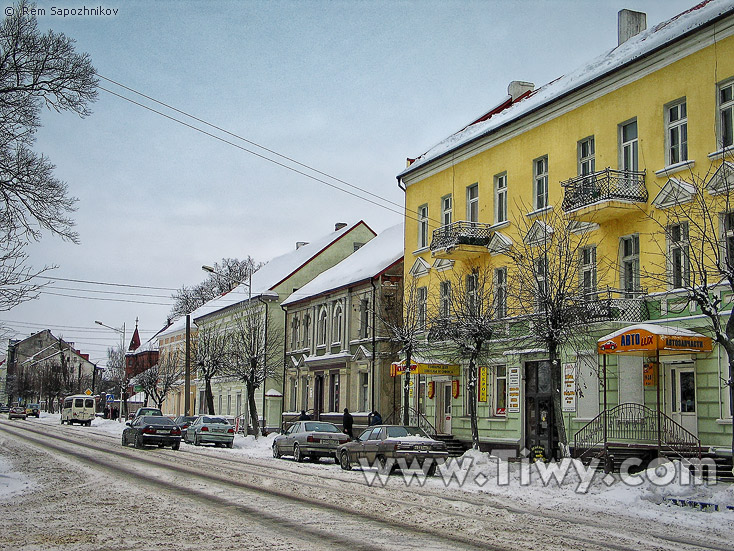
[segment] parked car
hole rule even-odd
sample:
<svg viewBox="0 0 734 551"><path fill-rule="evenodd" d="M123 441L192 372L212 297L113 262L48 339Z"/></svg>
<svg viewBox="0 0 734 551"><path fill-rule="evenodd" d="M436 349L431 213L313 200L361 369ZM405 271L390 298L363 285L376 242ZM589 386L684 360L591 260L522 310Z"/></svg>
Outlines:
<svg viewBox="0 0 734 551"><path fill-rule="evenodd" d="M179 416L174 419L174 423L181 429L181 435L183 439L185 439L186 433L188 428L191 423L197 419L197 416Z"/></svg>
<svg viewBox="0 0 734 551"><path fill-rule="evenodd" d="M23 419L25 420L27 416L26 412L26 408L22 406L14 406L9 409L8 418L11 419L17 418L18 419Z"/></svg>
<svg viewBox="0 0 734 551"><path fill-rule="evenodd" d="M282 434L275 438L272 445L273 457L278 458L284 455L293 456L296 462L302 462L305 457L309 457L313 462L322 457L331 457L338 461L337 450L340 445L349 442L349 437L341 432L340 428L336 425L328 422L310 421L297 421Z"/></svg>
<svg viewBox="0 0 734 551"><path fill-rule="evenodd" d="M141 416L163 416L162 412L159 408L143 407L138 409L131 417L131 421Z"/></svg>
<svg viewBox="0 0 734 551"><path fill-rule="evenodd" d="M2 404L4 405L0 405L0 413L9 413L10 409L10 406L8 405Z"/></svg>
<svg viewBox="0 0 734 551"><path fill-rule="evenodd" d="M131 421L126 422L126 427L123 431L122 436L122 445L125 446L132 443L135 447L140 449L148 445L156 445L160 447L169 446L174 450L179 450L181 439L181 430L170 418L159 415L142 415Z"/></svg>
<svg viewBox="0 0 734 551"><path fill-rule="evenodd" d="M234 427L227 422L225 418L202 415L192 422L187 429L186 434L185 442L192 443L197 446L203 443L213 443L215 446L221 444L232 449L234 438Z"/></svg>
<svg viewBox="0 0 734 551"><path fill-rule="evenodd" d="M33 416L37 418L41 417L40 416L40 408L39 404L28 404L26 407L26 415L29 416Z"/></svg>
<svg viewBox="0 0 734 551"><path fill-rule="evenodd" d="M407 466L413 465L415 460L422 467L427 464L427 474L431 476L435 473L437 465L436 460L443 461L449 456L445 443L431 438L419 428L393 425L382 425L370 427L360 434L358 438L339 447L338 452L339 463L342 469L350 470L353 463L358 463L362 460L366 460L367 464L372 465L377 461L383 469L388 465L390 459L394 459L393 468L398 468L398 460L404 460Z"/></svg>

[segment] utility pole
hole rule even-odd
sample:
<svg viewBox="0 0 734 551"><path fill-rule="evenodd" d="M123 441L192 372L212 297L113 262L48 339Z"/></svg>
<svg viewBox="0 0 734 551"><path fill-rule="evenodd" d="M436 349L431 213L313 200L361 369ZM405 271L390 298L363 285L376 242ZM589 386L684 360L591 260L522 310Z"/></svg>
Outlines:
<svg viewBox="0 0 734 551"><path fill-rule="evenodd" d="M191 381L191 368L190 361L191 357L190 342L190 314L186 314L186 331L185 354L185 415L187 416L191 415L190 393Z"/></svg>

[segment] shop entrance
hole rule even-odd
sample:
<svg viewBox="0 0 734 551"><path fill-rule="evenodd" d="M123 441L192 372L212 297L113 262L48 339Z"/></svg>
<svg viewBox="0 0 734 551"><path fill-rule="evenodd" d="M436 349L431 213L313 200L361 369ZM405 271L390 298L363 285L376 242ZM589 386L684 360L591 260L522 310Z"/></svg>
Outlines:
<svg viewBox="0 0 734 551"><path fill-rule="evenodd" d="M438 397L436 427L437 431L442 434L451 434L452 404L452 383L450 382L437 382L438 388L437 395Z"/></svg>
<svg viewBox="0 0 734 551"><path fill-rule="evenodd" d="M525 362L525 448L530 450L531 458L549 459L554 457L557 440L557 436L555 428L552 398L552 388L551 365L546 361Z"/></svg>
<svg viewBox="0 0 734 551"><path fill-rule="evenodd" d="M675 421L697 437L697 403L695 377L695 372L693 364L675 364L669 366L668 389L667 412L671 417Z"/></svg>

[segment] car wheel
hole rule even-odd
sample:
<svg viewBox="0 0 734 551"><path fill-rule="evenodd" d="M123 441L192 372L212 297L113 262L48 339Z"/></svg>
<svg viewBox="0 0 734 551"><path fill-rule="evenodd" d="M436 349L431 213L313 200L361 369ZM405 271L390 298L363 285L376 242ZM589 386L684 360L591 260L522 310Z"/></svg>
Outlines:
<svg viewBox="0 0 734 551"><path fill-rule="evenodd" d="M340 455L339 457L339 461L340 465L343 470L351 470L351 464L349 458L347 450L343 450Z"/></svg>
<svg viewBox="0 0 734 551"><path fill-rule="evenodd" d="M303 462L304 458L298 445L299 444L294 444L293 455L295 461L301 463L299 462Z"/></svg>
<svg viewBox="0 0 734 551"><path fill-rule="evenodd" d="M281 458L281 454L279 449L276 443L273 443L272 449L273 457L277 459Z"/></svg>
<svg viewBox="0 0 734 551"><path fill-rule="evenodd" d="M126 447L127 446L127 442L124 433L121 440L122 446Z"/></svg>
<svg viewBox="0 0 734 551"><path fill-rule="evenodd" d="M233 447L233 441L227 444L227 448L232 449Z"/></svg>
<svg viewBox="0 0 734 551"><path fill-rule="evenodd" d="M175 450L179 450L180 446L180 442L175 442L171 445L171 449L175 451Z"/></svg>
<svg viewBox="0 0 734 551"><path fill-rule="evenodd" d="M437 464L435 461L431 461L431 463L426 472L427 476L431 477L435 476L437 469Z"/></svg>
<svg viewBox="0 0 734 551"><path fill-rule="evenodd" d="M144 445L139 435L137 434L136 433L134 440L134 444L135 448L140 449L141 449L145 446Z"/></svg>
<svg viewBox="0 0 734 551"><path fill-rule="evenodd" d="M201 443L199 438L198 435L195 435L194 438L194 444L195 446L199 446Z"/></svg>
<svg viewBox="0 0 734 551"><path fill-rule="evenodd" d="M387 468L388 461L386 457L382 455L381 455L377 457L381 472L386 472ZM395 465L394 462L387 474L391 474L395 469Z"/></svg>

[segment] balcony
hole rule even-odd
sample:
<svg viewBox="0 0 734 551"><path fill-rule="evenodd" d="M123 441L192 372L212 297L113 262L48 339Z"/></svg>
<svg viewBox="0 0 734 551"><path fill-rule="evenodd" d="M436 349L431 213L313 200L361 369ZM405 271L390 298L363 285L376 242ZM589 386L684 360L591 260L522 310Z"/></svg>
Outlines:
<svg viewBox="0 0 734 551"><path fill-rule="evenodd" d="M561 183L565 190L562 206L563 211L579 221L602 222L638 209L636 203L646 203L648 199L648 194L645 184L645 172L619 171L608 168L604 170L576 177Z"/></svg>
<svg viewBox="0 0 734 551"><path fill-rule="evenodd" d="M490 240L491 234L490 225L475 222L459 221L434 230L430 247L433 258L465 259L488 253L487 246Z"/></svg>
<svg viewBox="0 0 734 551"><path fill-rule="evenodd" d="M617 322L638 323L648 321L650 317L647 305L645 291L638 291L630 292L617 289L608 288L592 292L588 292L579 298L575 305L583 307L584 311L580 318L589 323L617 321Z"/></svg>

